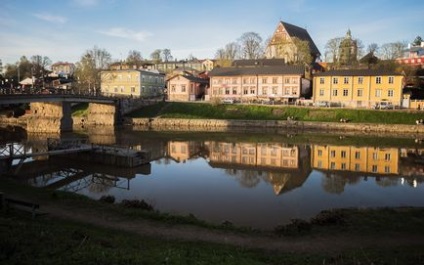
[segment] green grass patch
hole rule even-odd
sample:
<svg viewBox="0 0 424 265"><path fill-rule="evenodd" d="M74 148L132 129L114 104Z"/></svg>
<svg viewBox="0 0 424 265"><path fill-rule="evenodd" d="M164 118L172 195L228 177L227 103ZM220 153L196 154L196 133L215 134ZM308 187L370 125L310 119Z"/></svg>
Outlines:
<svg viewBox="0 0 424 265"><path fill-rule="evenodd" d="M159 115L164 118L199 119L235 119L258 120L286 120L291 116L300 121L327 122L338 122L341 118L346 119L353 123L370 123L393 124L408 124L413 125L417 119L421 119L423 114L415 112L409 112L405 110L376 110L354 109L326 108L312 108L289 106L252 105L226 104L192 103L167 102L161 102L154 105L143 107L129 116L134 117L155 117Z"/></svg>
<svg viewBox="0 0 424 265"><path fill-rule="evenodd" d="M71 107L72 115L73 116L80 117L87 116L88 112L88 103L80 103Z"/></svg>

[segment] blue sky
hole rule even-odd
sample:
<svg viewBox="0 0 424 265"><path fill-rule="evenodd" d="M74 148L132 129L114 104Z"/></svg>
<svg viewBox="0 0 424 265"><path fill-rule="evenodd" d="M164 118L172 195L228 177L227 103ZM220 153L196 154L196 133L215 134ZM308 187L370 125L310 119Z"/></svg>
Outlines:
<svg viewBox="0 0 424 265"><path fill-rule="evenodd" d="M271 36L280 20L306 28L323 55L326 42L330 39L344 36L349 27L354 38L360 39L365 46L371 43L381 44L399 41L411 42L418 35L424 38L424 1L420 0L354 0L341 0L337 1L323 0L220 0L207 1L197 0L19 0L0 0L0 58L4 64L17 62L22 55L29 57L36 55L48 56L53 62L62 61L75 62L79 61L84 52L96 46L107 50L115 60L125 59L130 50L139 50L144 58L150 58L150 54L156 49L170 49L174 59L186 59L190 54L200 59L213 58L217 50L230 42L235 41L244 33L253 31L259 34L264 40Z"/></svg>

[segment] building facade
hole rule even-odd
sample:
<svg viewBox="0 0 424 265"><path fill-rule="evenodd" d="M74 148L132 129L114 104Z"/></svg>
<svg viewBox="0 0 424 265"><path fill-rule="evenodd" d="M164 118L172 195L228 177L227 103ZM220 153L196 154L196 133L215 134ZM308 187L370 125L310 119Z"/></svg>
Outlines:
<svg viewBox="0 0 424 265"><path fill-rule="evenodd" d="M52 73L53 75L63 77L68 78L73 75L75 70L75 66L73 63L63 62L58 62L53 64L52 63L51 69L52 67Z"/></svg>
<svg viewBox="0 0 424 265"><path fill-rule="evenodd" d="M339 65L344 66L348 66L353 64L357 62L357 53L358 49L357 45L357 41L352 38L351 32L352 31L348 30L345 37L341 42L339 48L339 56L338 61Z"/></svg>
<svg viewBox="0 0 424 265"><path fill-rule="evenodd" d="M306 80L304 79L305 69L299 66L280 65L282 66L237 67L215 68L209 73L210 79L210 88L204 100L213 100L215 97L222 100L229 99L240 102L255 102L268 101L290 103L294 103L305 94L303 87Z"/></svg>
<svg viewBox="0 0 424 265"><path fill-rule="evenodd" d="M165 85L165 76L162 74L157 72L144 70L126 69L128 70L109 70L101 72L101 94L106 96L129 97L163 97Z"/></svg>
<svg viewBox="0 0 424 265"><path fill-rule="evenodd" d="M313 103L320 106L337 106L359 108L372 108L384 101L396 107L402 106L402 100L403 76L399 74L382 70L364 69L358 70L339 70L317 73L313 78Z"/></svg>
<svg viewBox="0 0 424 265"><path fill-rule="evenodd" d="M186 74L184 75L176 75L167 80L167 99L171 101L193 101L200 100L204 98L205 91L209 83L209 79L205 79L196 77L191 75Z"/></svg>

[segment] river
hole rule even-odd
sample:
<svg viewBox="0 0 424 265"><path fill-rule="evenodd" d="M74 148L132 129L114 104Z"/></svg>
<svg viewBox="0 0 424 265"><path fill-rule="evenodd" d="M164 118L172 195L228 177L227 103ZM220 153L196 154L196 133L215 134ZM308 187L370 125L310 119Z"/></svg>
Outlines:
<svg viewBox="0 0 424 265"><path fill-rule="evenodd" d="M97 200L103 196L112 195L118 203L123 200L144 200L160 212L182 215L193 215L202 220L214 223L230 222L236 225L262 229L271 229L297 218L308 219L323 210L338 208L360 208L381 207L424 206L424 143L412 136L394 136L390 137L367 135L356 136L331 133L255 132L192 132L150 131L142 129L127 128L118 130L98 129L70 134L60 137L86 137L93 143L121 146L132 149L149 151L152 160L150 164L133 168L121 168L52 157L28 158L19 169L18 178L34 186L45 187L82 194ZM8 134L2 131L3 148L12 143L21 145L30 152L42 151L44 140L52 135ZM19 161L14 161L13 169L17 169Z"/></svg>

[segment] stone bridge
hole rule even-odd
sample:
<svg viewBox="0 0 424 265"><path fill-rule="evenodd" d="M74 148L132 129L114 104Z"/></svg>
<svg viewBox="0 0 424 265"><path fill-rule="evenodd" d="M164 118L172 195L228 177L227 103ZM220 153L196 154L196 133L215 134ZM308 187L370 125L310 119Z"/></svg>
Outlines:
<svg viewBox="0 0 424 265"><path fill-rule="evenodd" d="M122 116L145 103L142 99L123 99L99 96L81 95L71 95L53 94L43 95L37 94L33 95L25 94L14 94L10 95L0 95L0 105L29 104L30 108L25 115L19 118L25 120L27 132L42 132L55 133L68 132L73 130L73 121L71 108L72 104L81 103L87 103L89 104L87 117L84 118L84 124L91 125L102 125L115 126L121 124Z"/></svg>

